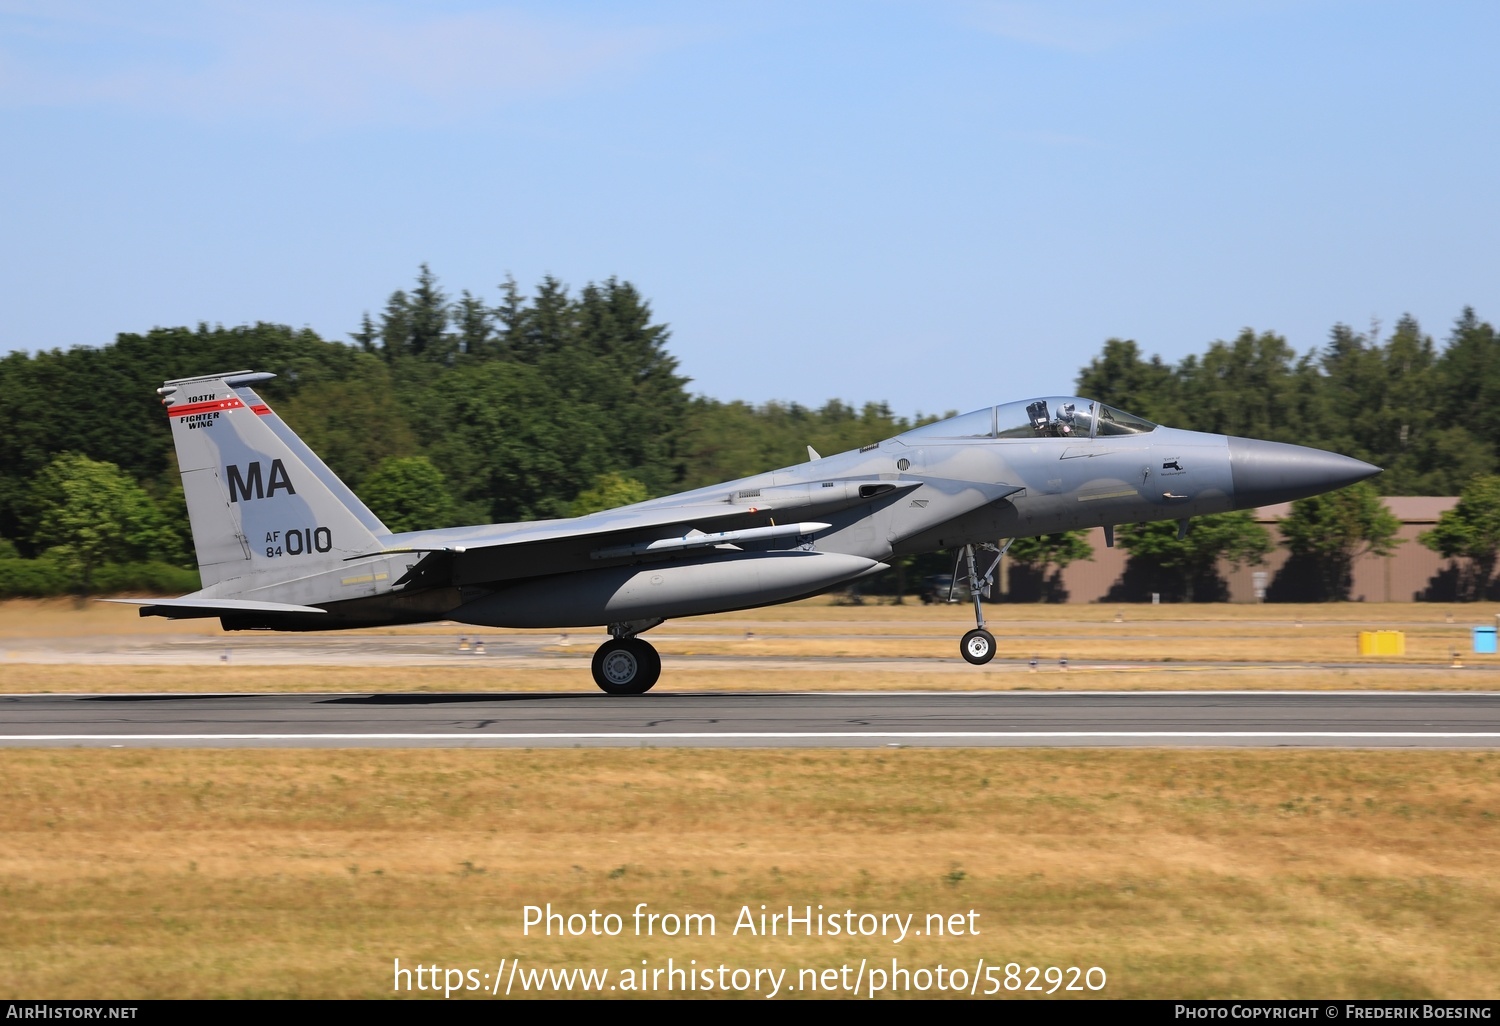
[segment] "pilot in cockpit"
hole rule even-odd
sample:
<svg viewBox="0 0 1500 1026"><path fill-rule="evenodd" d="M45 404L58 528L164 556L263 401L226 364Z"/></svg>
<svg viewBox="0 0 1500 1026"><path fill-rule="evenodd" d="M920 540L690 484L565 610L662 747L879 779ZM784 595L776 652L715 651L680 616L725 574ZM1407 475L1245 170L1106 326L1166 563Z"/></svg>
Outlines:
<svg viewBox="0 0 1500 1026"><path fill-rule="evenodd" d="M1038 437L1059 437L1063 438L1088 437L1090 432L1090 421L1087 413L1080 424L1075 402L1061 402L1057 404L1055 415L1049 412L1048 403L1044 400L1035 400L1025 407L1031 430Z"/></svg>

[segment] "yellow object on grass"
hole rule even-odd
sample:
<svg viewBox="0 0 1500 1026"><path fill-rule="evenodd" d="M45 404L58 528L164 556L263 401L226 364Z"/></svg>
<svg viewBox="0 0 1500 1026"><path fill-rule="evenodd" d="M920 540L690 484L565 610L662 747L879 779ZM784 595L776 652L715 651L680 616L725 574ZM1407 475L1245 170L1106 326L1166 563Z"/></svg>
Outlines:
<svg viewBox="0 0 1500 1026"><path fill-rule="evenodd" d="M1359 632L1359 654L1364 655L1405 655L1405 635L1403 631L1385 630Z"/></svg>

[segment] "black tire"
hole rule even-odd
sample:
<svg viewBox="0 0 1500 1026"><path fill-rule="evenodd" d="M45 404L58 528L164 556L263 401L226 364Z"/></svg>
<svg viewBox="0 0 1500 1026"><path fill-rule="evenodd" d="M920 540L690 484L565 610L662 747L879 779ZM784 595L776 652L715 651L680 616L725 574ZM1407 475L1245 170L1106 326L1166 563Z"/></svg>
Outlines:
<svg viewBox="0 0 1500 1026"><path fill-rule="evenodd" d="M595 682L606 693L614 695L629 695L644 694L652 688L659 678L661 670L660 656L652 645L637 638L612 639L599 647L592 660L592 671Z"/></svg>
<svg viewBox="0 0 1500 1026"><path fill-rule="evenodd" d="M996 649L995 638L987 631L983 629L975 629L965 634L961 640L960 647L963 657L970 663L976 665L984 665L993 659Z"/></svg>

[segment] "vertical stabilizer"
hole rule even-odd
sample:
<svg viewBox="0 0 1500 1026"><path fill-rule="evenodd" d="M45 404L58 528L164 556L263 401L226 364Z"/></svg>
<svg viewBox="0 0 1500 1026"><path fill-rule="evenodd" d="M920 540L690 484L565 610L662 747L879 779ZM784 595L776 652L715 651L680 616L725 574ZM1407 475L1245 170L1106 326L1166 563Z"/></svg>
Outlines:
<svg viewBox="0 0 1500 1026"><path fill-rule="evenodd" d="M236 392L261 418L272 431L309 469L349 511L377 537L387 537L391 532L379 519L337 476L305 442L248 386L236 385Z"/></svg>
<svg viewBox="0 0 1500 1026"><path fill-rule="evenodd" d="M274 375L243 371L168 381L160 391L170 419L204 591L228 598L281 582L303 579L341 567L350 558L380 550L379 536L387 534L383 526L247 386Z"/></svg>

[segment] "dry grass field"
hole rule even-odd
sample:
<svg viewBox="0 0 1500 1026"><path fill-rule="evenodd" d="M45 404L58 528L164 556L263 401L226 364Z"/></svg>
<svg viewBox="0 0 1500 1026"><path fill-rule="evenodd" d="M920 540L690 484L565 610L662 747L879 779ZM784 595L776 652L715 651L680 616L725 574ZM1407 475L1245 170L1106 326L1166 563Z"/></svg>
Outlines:
<svg viewBox="0 0 1500 1026"><path fill-rule="evenodd" d="M1104 969L1110 997L1500 997L1500 881L1500 757L1476 752L898 751L0 751L0 995L7 997L391 996L394 961L494 973L503 958L527 968L627 968L684 965L799 969L899 963L909 969L1018 964ZM882 938L733 936L738 909L763 905L872 913L977 913L977 936ZM620 937L523 936L523 906L548 904L563 912L621 913ZM635 937L629 914L640 901L657 913L714 913L715 937Z"/></svg>

